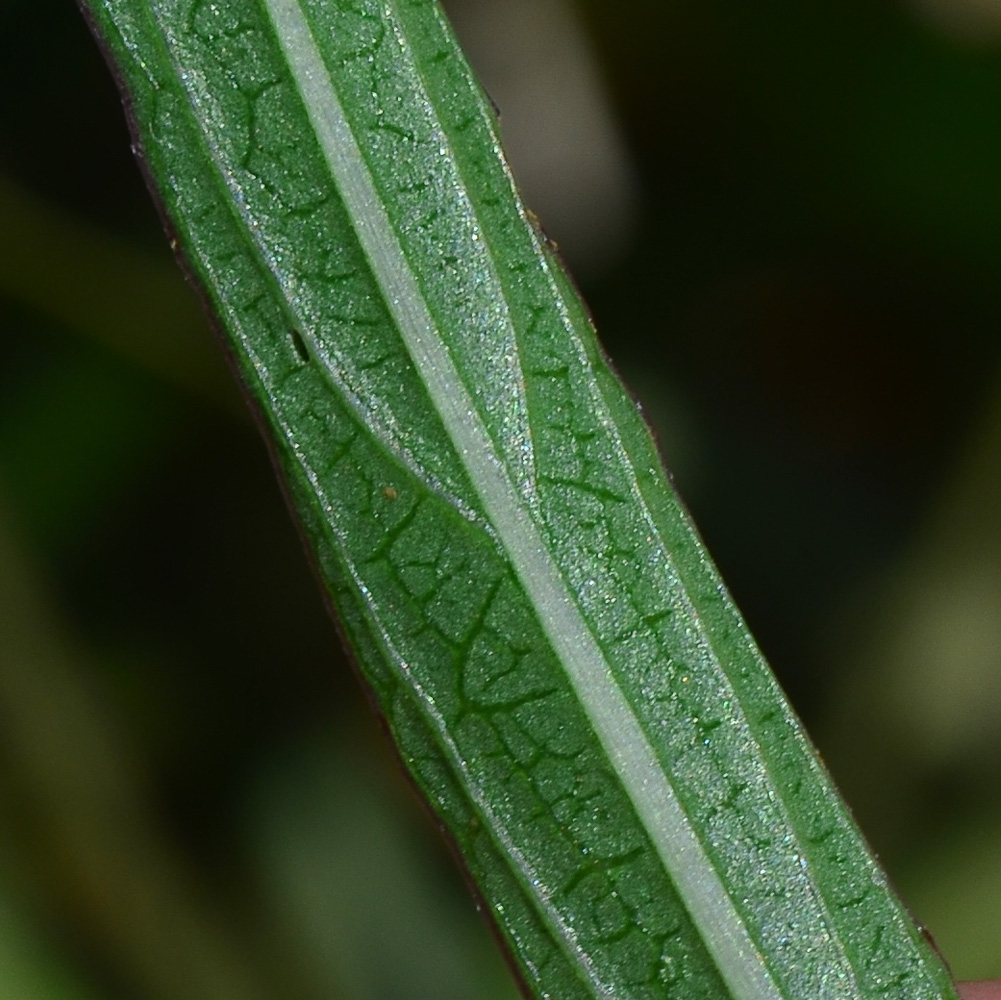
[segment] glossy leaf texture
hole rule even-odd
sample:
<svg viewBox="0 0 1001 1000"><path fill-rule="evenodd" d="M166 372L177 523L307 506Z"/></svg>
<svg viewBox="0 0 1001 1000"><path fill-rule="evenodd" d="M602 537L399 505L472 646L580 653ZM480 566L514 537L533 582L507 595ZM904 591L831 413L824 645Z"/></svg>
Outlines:
<svg viewBox="0 0 1001 1000"><path fill-rule="evenodd" d="M927 1000L955 997L947 974L891 891L739 617L667 479L635 405L604 362L586 313L555 257L519 202L501 152L496 125L435 1L416 0L87 0L85 8L122 84L141 157L187 265L207 298L246 390L260 413L295 512L364 677L413 776L460 850L529 992L539 997L707 1000Z"/></svg>

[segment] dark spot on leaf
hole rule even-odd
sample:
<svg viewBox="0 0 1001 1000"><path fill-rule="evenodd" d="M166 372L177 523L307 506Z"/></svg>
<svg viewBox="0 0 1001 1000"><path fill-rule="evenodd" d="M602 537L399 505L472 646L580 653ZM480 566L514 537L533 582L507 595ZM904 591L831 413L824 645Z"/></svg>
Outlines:
<svg viewBox="0 0 1001 1000"><path fill-rule="evenodd" d="M307 363L311 360L308 348L302 336L299 331L293 328L290 332L293 344L295 348L296 352L303 363Z"/></svg>
<svg viewBox="0 0 1001 1000"><path fill-rule="evenodd" d="M501 110L498 104L491 94L484 89L484 93L490 105L496 120L500 123L501 117Z"/></svg>

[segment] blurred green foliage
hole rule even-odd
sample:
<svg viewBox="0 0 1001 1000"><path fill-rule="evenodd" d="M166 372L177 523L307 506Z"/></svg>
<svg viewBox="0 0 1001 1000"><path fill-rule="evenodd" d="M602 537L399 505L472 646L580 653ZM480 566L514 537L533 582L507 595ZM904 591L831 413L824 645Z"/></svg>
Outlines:
<svg viewBox="0 0 1001 1000"><path fill-rule="evenodd" d="M4 997L510 998L512 990L445 851L402 781L331 629L260 444L167 247L133 161L115 88L74 7L7 0L0 9L0 657L0 984ZM749 621L900 889L962 977L1001 975L1001 469L1001 37L966 29L962 36L890 0L623 0L580 7L628 156L638 209L630 241L594 269L566 238L607 349L653 420L677 482Z"/></svg>

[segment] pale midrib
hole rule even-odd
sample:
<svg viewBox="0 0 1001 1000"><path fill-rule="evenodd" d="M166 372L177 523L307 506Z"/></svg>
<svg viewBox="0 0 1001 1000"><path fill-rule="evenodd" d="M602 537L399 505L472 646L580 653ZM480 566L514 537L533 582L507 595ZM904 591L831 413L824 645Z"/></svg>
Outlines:
<svg viewBox="0 0 1001 1000"><path fill-rule="evenodd" d="M639 721L613 677L612 670L548 552L540 534L514 488L469 393L440 337L345 115L304 13L296 0L264 0L319 143L404 342L496 532L622 784L735 1000L784 1000L686 816Z"/></svg>

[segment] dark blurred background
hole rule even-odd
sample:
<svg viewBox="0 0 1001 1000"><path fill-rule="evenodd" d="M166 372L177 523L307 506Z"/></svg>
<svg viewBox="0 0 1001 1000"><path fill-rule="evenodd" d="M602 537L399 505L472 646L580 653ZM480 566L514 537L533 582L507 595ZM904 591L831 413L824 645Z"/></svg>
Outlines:
<svg viewBox="0 0 1001 1000"><path fill-rule="evenodd" d="M612 357L652 421L675 479L750 624L906 900L963 978L1001 974L1001 36L999 0L581 0L454 0L448 5L495 102L526 198L571 264ZM375 1000L510 998L514 992L448 856L403 779L344 662L255 430L225 371L195 300L175 268L132 157L116 91L73 3L5 0L0 5L0 992L6 998L252 998Z"/></svg>

